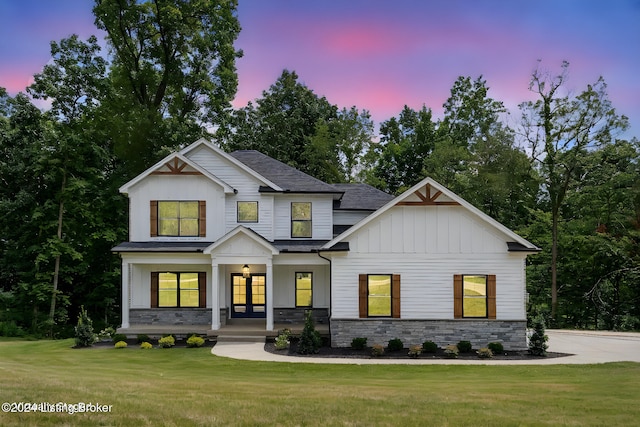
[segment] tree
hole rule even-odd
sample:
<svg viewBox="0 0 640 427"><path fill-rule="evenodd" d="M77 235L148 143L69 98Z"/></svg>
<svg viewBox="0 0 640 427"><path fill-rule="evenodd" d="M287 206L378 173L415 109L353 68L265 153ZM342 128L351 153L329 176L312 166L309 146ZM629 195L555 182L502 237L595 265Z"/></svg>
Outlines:
<svg viewBox="0 0 640 427"><path fill-rule="evenodd" d="M210 127L224 123L237 88L235 61L242 54L232 46L241 29L236 14L237 0L197 0L185 1L163 0L96 0L93 11L96 18L96 26L105 31L112 55L111 71L112 93L104 107L110 120L116 152L128 163L131 174L138 173L156 160L162 146L174 147L188 139L204 134Z"/></svg>
<svg viewBox="0 0 640 427"><path fill-rule="evenodd" d="M577 177L577 172L583 163L585 155L590 149L610 143L612 134L627 127L627 118L616 113L607 96L606 85L602 77L576 97L561 94L566 82L569 63L564 61L560 75L552 76L538 68L533 73L529 88L539 99L520 104L522 134L528 144L533 160L537 165L544 181L543 187L549 202L552 219L551 288L551 318L555 319L557 312L557 293L558 226L563 204L571 185Z"/></svg>
<svg viewBox="0 0 640 427"><path fill-rule="evenodd" d="M432 111L424 106L417 112L405 105L398 118L394 117L380 124L380 144L372 144L367 156L371 171L366 175L366 181L372 185L384 191L394 194L400 193L420 181L424 176L423 168L426 160L434 150L436 135L436 123L432 122Z"/></svg>
<svg viewBox="0 0 640 427"><path fill-rule="evenodd" d="M310 146L311 138L316 134L317 126L329 123L337 117L337 107L329 103L325 97L319 97L305 85L298 81L298 75L293 71L284 70L275 83L256 101L257 107L251 103L235 112L223 146L228 150L255 149L306 173L314 175L314 162L330 160L337 164L337 154L331 146L334 142L328 142L329 146L316 140L316 146Z"/></svg>

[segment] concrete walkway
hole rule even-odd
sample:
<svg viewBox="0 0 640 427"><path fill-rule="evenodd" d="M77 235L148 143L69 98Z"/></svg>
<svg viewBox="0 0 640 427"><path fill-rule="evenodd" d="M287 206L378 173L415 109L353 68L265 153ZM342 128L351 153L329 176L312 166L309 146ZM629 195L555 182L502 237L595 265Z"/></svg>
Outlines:
<svg viewBox="0 0 640 427"><path fill-rule="evenodd" d="M367 359L309 357L299 357L274 354L264 351L264 343L238 342L219 342L212 349L212 354L217 356L243 360L300 363L345 364L405 364L409 365L424 364L510 365L585 364L627 361L640 362L640 333L622 333L602 331L588 331L546 330L549 337L549 347L548 351L574 354L570 356L555 358L543 358L532 360L517 360L507 361L503 360L413 359L379 359L373 358Z"/></svg>

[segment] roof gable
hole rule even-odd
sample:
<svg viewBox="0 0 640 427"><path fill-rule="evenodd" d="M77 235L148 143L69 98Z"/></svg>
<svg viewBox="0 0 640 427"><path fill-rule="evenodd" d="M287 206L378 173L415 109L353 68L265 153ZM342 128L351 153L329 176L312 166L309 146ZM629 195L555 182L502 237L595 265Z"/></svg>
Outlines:
<svg viewBox="0 0 640 427"><path fill-rule="evenodd" d="M328 249L338 243L343 241L348 237L365 226L378 218L386 212L396 206L461 206L474 217L503 234L517 243L520 252L538 252L540 249L494 219L484 213L477 208L431 178L427 177L411 188L395 198L367 217L352 227L340 234L323 246L324 249Z"/></svg>
<svg viewBox="0 0 640 427"><path fill-rule="evenodd" d="M119 188L120 193L128 194L131 187L135 186L146 178L151 175L201 175L209 179L222 187L225 193L233 193L235 189L215 176L205 169L201 167L196 163L179 153L172 153L133 179L123 185Z"/></svg>
<svg viewBox="0 0 640 427"><path fill-rule="evenodd" d="M248 255L259 253L267 253L273 255L277 255L279 250L256 232L243 226L238 226L232 230L217 241L204 249L203 253L210 254L220 251L226 254L239 255L243 254Z"/></svg>
<svg viewBox="0 0 640 427"><path fill-rule="evenodd" d="M211 151L218 157L223 159L275 191L284 191L278 184L271 181L268 177L261 174L260 171L253 168L242 162L204 138L202 138L182 149L179 153L185 156L199 148L203 147Z"/></svg>

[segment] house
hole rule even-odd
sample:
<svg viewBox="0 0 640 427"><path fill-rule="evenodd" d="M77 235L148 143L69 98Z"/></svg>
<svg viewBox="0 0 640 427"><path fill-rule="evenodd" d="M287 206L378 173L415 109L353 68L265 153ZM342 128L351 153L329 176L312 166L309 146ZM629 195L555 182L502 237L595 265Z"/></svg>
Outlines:
<svg viewBox="0 0 640 427"><path fill-rule="evenodd" d="M316 323L327 328L333 346L349 346L354 337L367 337L369 343L385 343L392 338L401 338L407 344L417 344L429 339L441 345L467 340L480 347L491 341L502 341L506 348L519 349L526 348L525 257L539 249L428 177L396 198L364 184L327 184L254 150L226 153L203 138L176 153L171 154L120 188L129 198L129 240L112 249L122 258L122 333L150 330L172 332L172 328L204 330L215 337L232 324L255 321L267 332L280 326L301 324L306 310L312 310Z"/></svg>

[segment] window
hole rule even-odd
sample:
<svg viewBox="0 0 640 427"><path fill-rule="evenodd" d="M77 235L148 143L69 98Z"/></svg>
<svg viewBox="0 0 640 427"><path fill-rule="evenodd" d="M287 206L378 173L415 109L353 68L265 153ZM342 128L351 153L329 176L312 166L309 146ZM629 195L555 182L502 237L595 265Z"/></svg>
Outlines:
<svg viewBox="0 0 640 427"><path fill-rule="evenodd" d="M312 272L296 272L295 275L296 307L312 307Z"/></svg>
<svg viewBox="0 0 640 427"><path fill-rule="evenodd" d="M359 313L361 318L368 317L385 317L400 318L400 275L382 274L361 274L359 277Z"/></svg>
<svg viewBox="0 0 640 427"><path fill-rule="evenodd" d="M301 238L312 238L312 233L311 202L291 202L291 236Z"/></svg>
<svg viewBox="0 0 640 427"><path fill-rule="evenodd" d="M483 318L496 319L496 275L454 275L454 318Z"/></svg>
<svg viewBox="0 0 640 427"><path fill-rule="evenodd" d="M151 275L151 307L206 307L206 277L204 272L153 272Z"/></svg>
<svg viewBox="0 0 640 427"><path fill-rule="evenodd" d="M254 202L238 201L237 204L237 222L242 223L258 223L258 202Z"/></svg>
<svg viewBox="0 0 640 427"><path fill-rule="evenodd" d="M206 201L156 201L152 200L150 203L150 233L151 237L162 236L177 236L200 237L206 236Z"/></svg>

